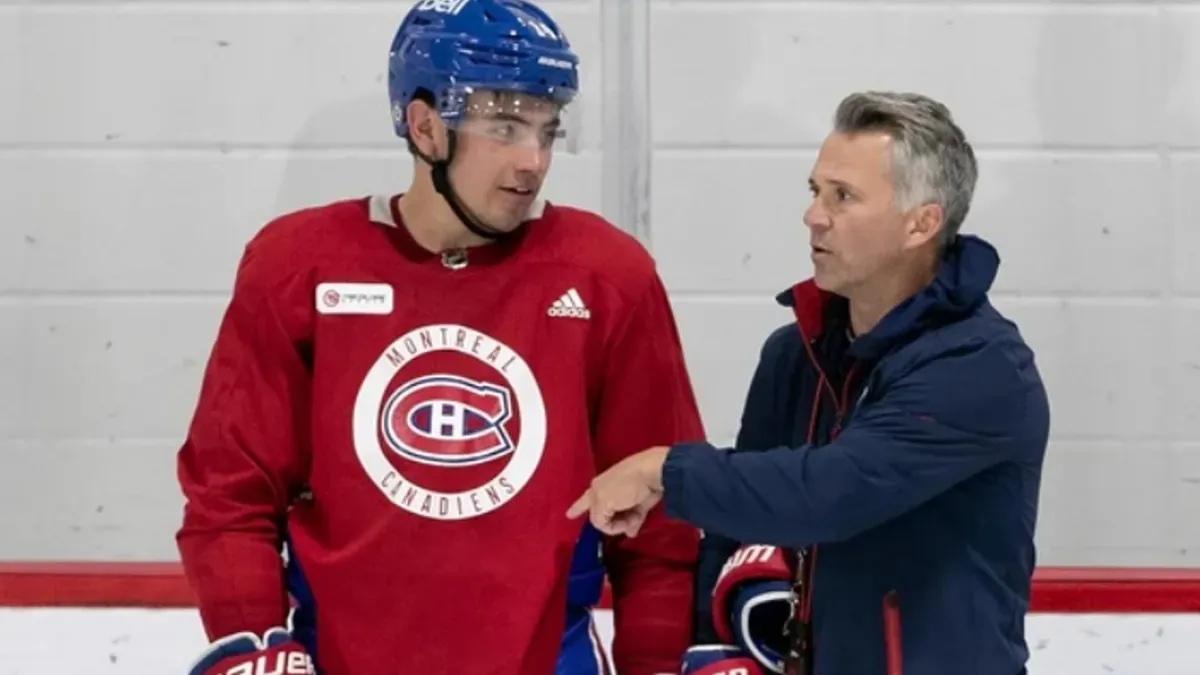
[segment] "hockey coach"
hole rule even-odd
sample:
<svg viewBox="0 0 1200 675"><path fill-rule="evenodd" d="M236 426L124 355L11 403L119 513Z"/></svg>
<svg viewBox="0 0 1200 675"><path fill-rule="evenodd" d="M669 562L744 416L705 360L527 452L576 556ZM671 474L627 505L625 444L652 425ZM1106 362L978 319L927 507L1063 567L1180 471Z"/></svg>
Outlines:
<svg viewBox="0 0 1200 675"><path fill-rule="evenodd" d="M998 253L986 240L958 232L968 214L978 173L974 151L945 105L923 95L864 91L843 99L809 176L812 201L803 218L809 232L814 276L777 296L795 317L766 338L747 396L734 449L699 443L650 448L601 473L566 515L584 515L602 532L635 537L648 510L662 501L667 514L704 530L694 644L685 658L688 674L732 670L829 675L1021 675L1029 655L1023 631L1035 561L1034 536L1041 474L1049 432L1049 404L1033 355L1016 326L990 303L988 294L999 267Z"/></svg>

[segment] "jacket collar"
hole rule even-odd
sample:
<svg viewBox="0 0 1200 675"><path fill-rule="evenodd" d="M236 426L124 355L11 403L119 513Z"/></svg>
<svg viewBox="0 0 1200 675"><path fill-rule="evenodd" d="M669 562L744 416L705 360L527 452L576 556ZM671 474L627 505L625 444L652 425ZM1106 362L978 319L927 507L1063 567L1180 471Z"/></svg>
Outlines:
<svg viewBox="0 0 1200 675"><path fill-rule="evenodd" d="M999 256L994 246L982 238L971 235L960 235L946 249L934 281L895 307L867 334L855 337L850 354L857 358L877 358L897 344L912 339L917 334L934 326L954 321L975 311L987 298L999 268ZM811 277L777 294L776 301L793 309L797 325L805 340L815 341L834 325L848 326L848 303L845 298L817 287Z"/></svg>

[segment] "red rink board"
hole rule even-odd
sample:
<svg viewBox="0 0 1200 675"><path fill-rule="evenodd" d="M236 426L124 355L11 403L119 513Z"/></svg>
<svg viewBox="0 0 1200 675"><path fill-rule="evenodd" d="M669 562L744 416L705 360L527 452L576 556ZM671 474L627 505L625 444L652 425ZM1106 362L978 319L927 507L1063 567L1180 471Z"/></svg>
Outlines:
<svg viewBox="0 0 1200 675"><path fill-rule="evenodd" d="M96 563L0 562L0 607L128 607L177 608L194 606L193 598L177 563ZM1031 611L1045 613L1165 613L1200 612L1200 569L1072 567L1048 567L1039 569L1035 576ZM607 591L602 603L608 607Z"/></svg>

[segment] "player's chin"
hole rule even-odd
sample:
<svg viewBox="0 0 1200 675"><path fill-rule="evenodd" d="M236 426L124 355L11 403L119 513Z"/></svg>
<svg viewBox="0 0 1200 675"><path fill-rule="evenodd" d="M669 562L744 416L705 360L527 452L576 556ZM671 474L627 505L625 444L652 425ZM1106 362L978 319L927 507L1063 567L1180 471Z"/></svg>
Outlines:
<svg viewBox="0 0 1200 675"><path fill-rule="evenodd" d="M526 217L526 210L498 209L490 209L485 220L486 224L491 228L503 232L511 232L519 228Z"/></svg>
<svg viewBox="0 0 1200 675"><path fill-rule="evenodd" d="M516 196L512 195L498 200L490 210L490 223L493 227L506 231L515 230L528 216L535 199L535 192L529 195Z"/></svg>

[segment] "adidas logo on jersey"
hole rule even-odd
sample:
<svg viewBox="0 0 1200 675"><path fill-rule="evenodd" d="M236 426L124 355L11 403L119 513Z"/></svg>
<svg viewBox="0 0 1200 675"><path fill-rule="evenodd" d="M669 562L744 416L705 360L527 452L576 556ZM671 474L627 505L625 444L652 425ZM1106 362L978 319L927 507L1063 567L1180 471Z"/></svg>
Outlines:
<svg viewBox="0 0 1200 675"><path fill-rule="evenodd" d="M558 299L554 301L548 310L548 315L552 317L562 317L586 319L590 319L590 311L586 306L576 289L571 288Z"/></svg>

